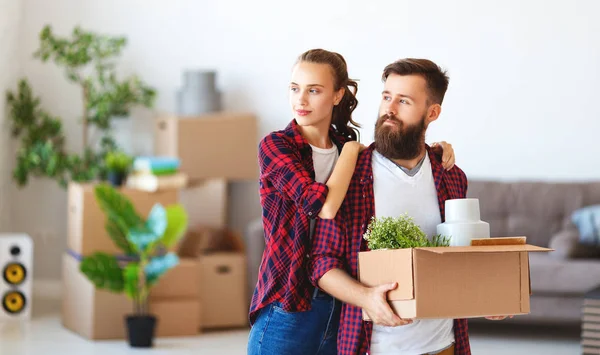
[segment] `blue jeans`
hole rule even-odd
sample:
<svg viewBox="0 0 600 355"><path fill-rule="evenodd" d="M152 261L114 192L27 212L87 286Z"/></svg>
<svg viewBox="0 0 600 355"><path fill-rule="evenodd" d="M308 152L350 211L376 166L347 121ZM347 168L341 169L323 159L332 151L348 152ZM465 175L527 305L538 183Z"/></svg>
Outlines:
<svg viewBox="0 0 600 355"><path fill-rule="evenodd" d="M261 310L250 332L247 351L248 355L333 355L337 354L337 336L341 307L341 302L318 290L313 297L311 304L311 310L302 312L287 312L280 308L278 303L270 304Z"/></svg>

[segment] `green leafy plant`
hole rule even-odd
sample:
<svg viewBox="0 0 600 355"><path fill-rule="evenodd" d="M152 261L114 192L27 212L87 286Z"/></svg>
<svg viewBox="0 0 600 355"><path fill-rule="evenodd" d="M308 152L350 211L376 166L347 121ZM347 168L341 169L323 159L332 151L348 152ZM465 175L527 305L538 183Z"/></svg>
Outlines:
<svg viewBox="0 0 600 355"><path fill-rule="evenodd" d="M148 313L148 296L151 288L167 271L178 264L179 260L176 254L172 252L164 252L177 243L183 235L188 225L188 217L184 208L179 204L164 207L159 204L154 205L147 218L142 218L135 210L130 200L111 186L104 184L98 184L95 189L95 196L107 218L105 227L113 241L127 256L126 260L120 260L115 256L100 252L84 257L80 265L80 270L98 288L117 293L124 292L134 303L135 313L139 315Z"/></svg>
<svg viewBox="0 0 600 355"><path fill-rule="evenodd" d="M6 97L12 136L21 141L12 177L20 187L26 185L31 177L46 177L56 180L61 187L66 187L69 181L87 181L106 176L105 156L108 152L118 149L111 131L111 123L113 119L123 119L129 116L131 109L137 106L153 107L156 97L156 91L141 81L137 76L133 75L121 80L117 78L115 58L120 55L126 44L125 37L102 35L75 27L70 38L56 36L48 24L39 34L40 45L33 56L45 63L51 60L58 66L64 68L67 80L80 87L82 104L80 121L82 125L81 137L83 150L79 153L68 152L65 145L66 139L61 119L44 110L40 105L41 101L34 93L26 78L19 80L16 92L8 91ZM91 127L101 136L99 141L90 142Z"/></svg>
<svg viewBox="0 0 600 355"><path fill-rule="evenodd" d="M107 170L123 174L127 173L133 162L133 158L127 154L123 152L119 151L112 151L107 153L105 160Z"/></svg>
<svg viewBox="0 0 600 355"><path fill-rule="evenodd" d="M396 218L390 217L373 217L363 237L368 243L369 250L386 249L415 248L418 247L428 247L449 246L449 238L439 235L434 235L430 241L419 226L415 224L413 219L406 214Z"/></svg>

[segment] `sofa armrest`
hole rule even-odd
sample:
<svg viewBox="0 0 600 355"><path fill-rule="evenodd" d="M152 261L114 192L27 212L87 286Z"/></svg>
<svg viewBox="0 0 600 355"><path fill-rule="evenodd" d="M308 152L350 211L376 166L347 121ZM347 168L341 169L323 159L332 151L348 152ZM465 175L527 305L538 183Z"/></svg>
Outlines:
<svg viewBox="0 0 600 355"><path fill-rule="evenodd" d="M551 255L549 256L561 259L580 258L596 258L600 257L600 248L590 245L580 243L580 235L578 229L574 226L569 226L556 234L550 239L549 248L556 250L548 254Z"/></svg>
<svg viewBox="0 0 600 355"><path fill-rule="evenodd" d="M572 258L576 256L577 247L579 243L579 233L577 229L573 227L568 228L564 229L554 235L550 240L548 247L555 250L549 254L550 256L561 259L565 259Z"/></svg>

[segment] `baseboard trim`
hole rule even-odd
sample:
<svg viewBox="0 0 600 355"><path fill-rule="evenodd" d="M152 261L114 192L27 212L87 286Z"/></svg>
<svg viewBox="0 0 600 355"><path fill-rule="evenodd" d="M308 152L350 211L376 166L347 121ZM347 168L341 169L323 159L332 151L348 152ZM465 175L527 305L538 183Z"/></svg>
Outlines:
<svg viewBox="0 0 600 355"><path fill-rule="evenodd" d="M62 287L60 279L34 279L33 282L32 289L33 297L39 299L48 299L57 300L61 299L62 293Z"/></svg>

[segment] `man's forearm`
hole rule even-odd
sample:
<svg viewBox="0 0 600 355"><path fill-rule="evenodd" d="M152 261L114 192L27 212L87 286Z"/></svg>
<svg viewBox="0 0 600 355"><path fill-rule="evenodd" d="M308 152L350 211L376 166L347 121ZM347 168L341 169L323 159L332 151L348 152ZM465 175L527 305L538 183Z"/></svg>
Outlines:
<svg viewBox="0 0 600 355"><path fill-rule="evenodd" d="M318 282L318 286L323 290L332 296L346 303L359 307L363 307L365 299L367 295L367 288L359 282L350 276L343 270L335 268L324 274Z"/></svg>

